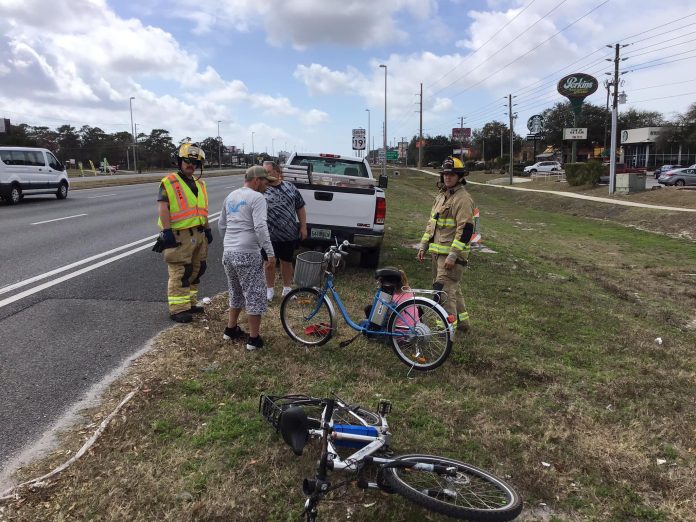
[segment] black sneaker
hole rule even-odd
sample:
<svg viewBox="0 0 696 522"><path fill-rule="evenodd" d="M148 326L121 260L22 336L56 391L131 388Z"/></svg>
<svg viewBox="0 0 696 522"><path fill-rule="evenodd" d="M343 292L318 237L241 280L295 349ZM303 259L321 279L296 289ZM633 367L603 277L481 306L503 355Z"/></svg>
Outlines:
<svg viewBox="0 0 696 522"><path fill-rule="evenodd" d="M188 311L183 311L174 314L170 314L170 319L176 322L181 323L188 323L192 322L192 314Z"/></svg>
<svg viewBox="0 0 696 522"><path fill-rule="evenodd" d="M248 337L246 346L246 350L248 351L252 351L257 349L263 347L263 342L260 336L256 336L258 337Z"/></svg>
<svg viewBox="0 0 696 522"><path fill-rule="evenodd" d="M204 313L205 311L204 307L202 306L196 305L192 305L189 311L191 313Z"/></svg>
<svg viewBox="0 0 696 522"><path fill-rule="evenodd" d="M246 336L247 335L237 324L234 328L226 327L224 331L223 338L225 340L237 340Z"/></svg>

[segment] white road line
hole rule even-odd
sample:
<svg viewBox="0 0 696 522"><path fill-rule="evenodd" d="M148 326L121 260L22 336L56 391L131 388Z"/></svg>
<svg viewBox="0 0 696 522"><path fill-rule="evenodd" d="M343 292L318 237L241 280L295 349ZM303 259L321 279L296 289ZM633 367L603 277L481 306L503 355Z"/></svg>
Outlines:
<svg viewBox="0 0 696 522"><path fill-rule="evenodd" d="M42 224L59 221L79 217L85 216L87 215L85 212L84 214L80 214L71 216L49 220L39 222L31 223L31 225L37 225Z"/></svg>
<svg viewBox="0 0 696 522"><path fill-rule="evenodd" d="M116 193L112 193L110 194L100 195L94 196L90 196L86 199L93 199L107 197L116 195Z"/></svg>
<svg viewBox="0 0 696 522"><path fill-rule="evenodd" d="M108 259L38 286L6 299L0 301L0 308L18 300L65 281L100 267L127 256L131 255L152 246L149 242L157 238L157 235L152 235L139 240L67 265L2 288L0 288L0 295L52 276L72 269L85 264L139 244L144 242L148 243ZM209 224L219 220L220 211L209 216Z"/></svg>

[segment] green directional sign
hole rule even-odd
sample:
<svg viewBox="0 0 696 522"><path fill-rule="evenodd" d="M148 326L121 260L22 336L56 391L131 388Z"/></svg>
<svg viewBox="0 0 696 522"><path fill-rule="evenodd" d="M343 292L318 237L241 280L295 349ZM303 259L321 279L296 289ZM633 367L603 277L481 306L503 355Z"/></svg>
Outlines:
<svg viewBox="0 0 696 522"><path fill-rule="evenodd" d="M396 150L389 150L386 155L386 159L391 161L399 159L398 158L398 151Z"/></svg>

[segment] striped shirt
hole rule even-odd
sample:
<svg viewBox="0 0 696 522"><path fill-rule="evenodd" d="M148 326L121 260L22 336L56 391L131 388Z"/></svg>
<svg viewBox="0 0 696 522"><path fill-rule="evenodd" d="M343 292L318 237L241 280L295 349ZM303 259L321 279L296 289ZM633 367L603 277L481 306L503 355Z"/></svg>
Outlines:
<svg viewBox="0 0 696 522"><path fill-rule="evenodd" d="M293 241L298 239L299 235L298 230L297 211L305 206L303 197L294 185L285 181L276 186L268 185L264 194L266 199L268 218L267 222L270 235L272 241L277 242Z"/></svg>

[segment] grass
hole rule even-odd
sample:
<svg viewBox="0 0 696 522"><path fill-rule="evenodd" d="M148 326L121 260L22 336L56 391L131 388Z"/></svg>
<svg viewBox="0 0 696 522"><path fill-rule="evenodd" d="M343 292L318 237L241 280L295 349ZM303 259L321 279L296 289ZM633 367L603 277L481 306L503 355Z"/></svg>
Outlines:
<svg viewBox="0 0 696 522"><path fill-rule="evenodd" d="M696 519L696 357L695 243L669 236L673 227L688 227L690 216L670 215L669 228L658 230L665 212L647 209L611 208L607 205L481 186L469 186L481 212L483 241L494 253L474 253L462 287L472 319L472 333L456 340L450 359L437 371L406 378L407 369L388 348L360 338L342 350L337 343L353 335L346 326L327 346L309 350L289 343L278 320L278 302L271 307L262 327L267 345L256 354L222 341L226 303L223 296L216 297L203 320L162 333L155 345L107 395L103 406L87 413L97 423L136 385L140 391L88 454L45 489L24 492L21 501L5 505L0 520L297 520L302 507L301 478L312 475L316 451L297 458L257 413L259 393L302 392L319 395L332 392L370 408L383 396L394 403L390 421L396 453L423 452L458 458L507 478L525 498L524 520L685 521ZM430 287L429 266L416 263L413 247L422 233L435 192L433 177L404 170L390 181L388 225L382 263L404 267L413 287ZM351 488L319 507L323 520L440 520L399 498ZM337 281L342 298L356 318L375 289L369 273L350 267ZM63 446L47 459L21 471L23 476L39 476L80 446L89 430L80 428L65 435ZM637 229L636 218L652 224L654 232Z"/></svg>

